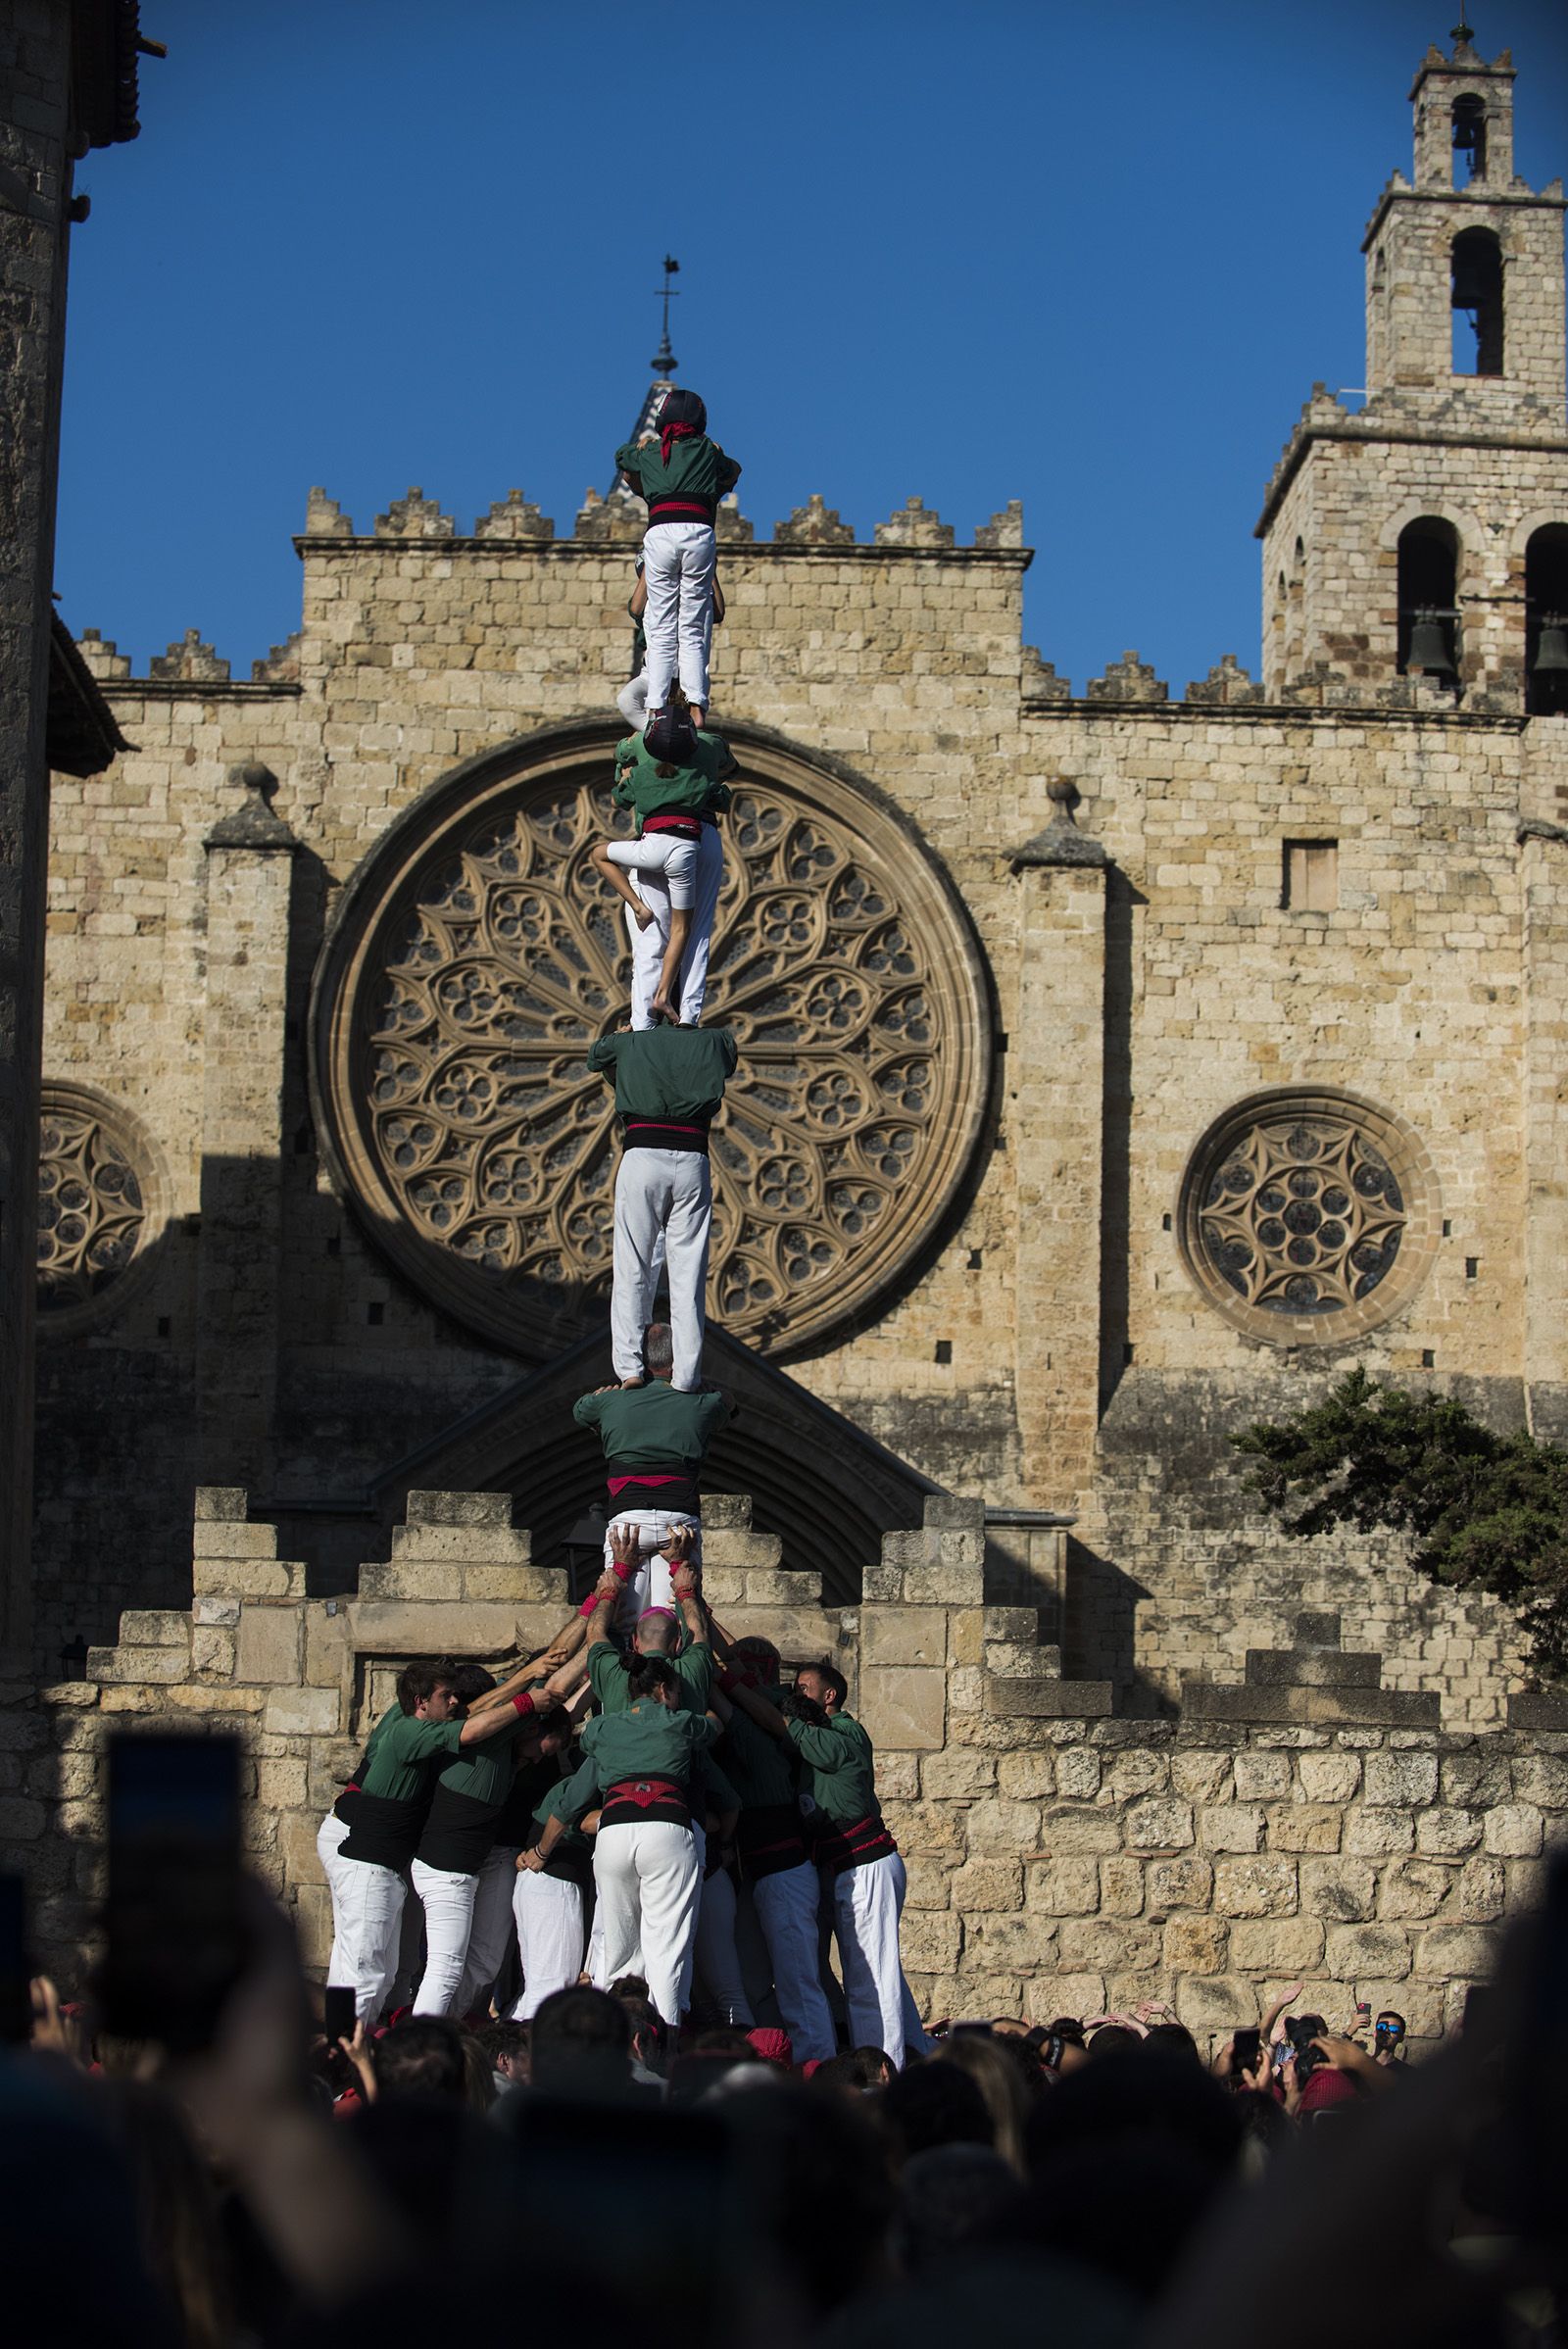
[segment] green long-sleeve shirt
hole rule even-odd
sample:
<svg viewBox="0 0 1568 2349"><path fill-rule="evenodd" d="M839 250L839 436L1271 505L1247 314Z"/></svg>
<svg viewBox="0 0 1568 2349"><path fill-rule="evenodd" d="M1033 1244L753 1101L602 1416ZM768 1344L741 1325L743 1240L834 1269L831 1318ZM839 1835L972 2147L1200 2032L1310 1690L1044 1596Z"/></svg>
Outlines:
<svg viewBox="0 0 1568 2349"><path fill-rule="evenodd" d="M397 1802L412 1802L425 1790L428 1783L428 1764L439 1755L456 1755L461 1748L463 1723L458 1719L445 1723L421 1721L394 1706L378 1723L367 1756L368 1766L361 1788L365 1795Z"/></svg>
<svg viewBox="0 0 1568 2349"><path fill-rule="evenodd" d="M631 441L616 449L614 463L653 510L663 500L693 501L708 507L710 521L717 500L735 486L743 467L704 433L672 441L666 462L656 423L656 437L643 445Z"/></svg>
<svg viewBox="0 0 1568 2349"><path fill-rule="evenodd" d="M796 1804L796 1779L790 1748L764 1731L737 1706L726 1728L726 1738L723 1750L725 1766L739 1793L742 1808L749 1810ZM767 1702L777 1703L779 1691L765 1688L760 1692Z"/></svg>
<svg viewBox="0 0 1568 2349"><path fill-rule="evenodd" d="M613 1085L616 1110L622 1118L709 1126L722 1102L726 1081L737 1069L738 1050L732 1030L664 1026L640 1031L618 1030L596 1041L587 1054L586 1067Z"/></svg>
<svg viewBox="0 0 1568 2349"><path fill-rule="evenodd" d="M877 1812L872 1742L860 1724L847 1713L838 1712L822 1726L791 1720L786 1723L789 1737L808 1769L808 1792L818 1811L837 1829L854 1825Z"/></svg>
<svg viewBox="0 0 1568 2349"><path fill-rule="evenodd" d="M704 1758L718 1736L716 1725L704 1716L670 1708L645 1697L623 1712L603 1714L587 1724L582 1735L583 1762L570 1780L564 1782L557 1814L573 1826L617 1784L627 1779L663 1778L688 1788L707 1773Z"/></svg>
<svg viewBox="0 0 1568 2349"><path fill-rule="evenodd" d="M638 1472L697 1474L709 1446L732 1415L733 1405L718 1390L676 1391L667 1379L650 1379L640 1387L584 1395L573 1407L576 1423L597 1429L611 1474L627 1475Z"/></svg>
<svg viewBox="0 0 1568 2349"><path fill-rule="evenodd" d="M596 1640L589 1652L589 1679L594 1697L603 1714L624 1713L631 1707L630 1678L613 1643L606 1639ZM714 1675L714 1664L710 1647L706 1640L694 1643L667 1659L678 1678L681 1710L701 1715L706 1712Z"/></svg>
<svg viewBox="0 0 1568 2349"><path fill-rule="evenodd" d="M736 761L718 734L706 730L695 734L695 757L689 763L657 759L649 751L642 734L628 736L616 746L612 800L635 812L637 836L641 838L646 817L659 814L713 815L729 807L732 794L723 778L736 771Z"/></svg>
<svg viewBox="0 0 1568 2349"><path fill-rule="evenodd" d="M532 1722L531 1717L519 1715L509 1705L504 1722L493 1736L464 1748L439 1771L438 1786L450 1793L483 1803L501 1805L510 1791L514 1767L514 1742Z"/></svg>

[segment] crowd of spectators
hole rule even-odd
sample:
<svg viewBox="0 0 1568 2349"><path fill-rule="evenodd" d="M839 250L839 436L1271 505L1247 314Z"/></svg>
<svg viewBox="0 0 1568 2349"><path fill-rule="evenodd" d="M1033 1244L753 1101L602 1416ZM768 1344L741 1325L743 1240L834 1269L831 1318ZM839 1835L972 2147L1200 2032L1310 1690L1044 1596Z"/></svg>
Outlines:
<svg viewBox="0 0 1568 2349"><path fill-rule="evenodd" d="M780 2030L667 2029L639 1978L557 1991L530 2020L472 2028L425 2015L329 2041L280 1913L248 1893L247 1960L207 2043L113 2040L44 1982L33 1984L32 2043L0 2062L7 2297L96 2349L235 2349L296 2342L361 2349L397 2327L516 2334L629 2328L642 2349L824 2338L831 2349L911 2349L959 2324L997 2343L1209 2349L1401 2343L1544 2349L1563 2342L1568 2171L1562 2160L1562 1925L1568 1866L1560 1863L1544 1912L1514 1936L1493 1990L1439 2052L1408 2063L1398 2016L1315 2014L1297 1991L1218 2045L1201 2045L1163 2008L1049 2023L954 2019L934 2027L935 2050L898 2070L872 2045L799 2068Z"/></svg>

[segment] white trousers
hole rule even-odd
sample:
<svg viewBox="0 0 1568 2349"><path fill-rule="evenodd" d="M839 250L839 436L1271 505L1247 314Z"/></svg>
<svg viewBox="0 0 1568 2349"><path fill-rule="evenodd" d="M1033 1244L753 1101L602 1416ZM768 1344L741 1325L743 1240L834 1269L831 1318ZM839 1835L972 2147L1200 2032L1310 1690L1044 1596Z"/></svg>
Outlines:
<svg viewBox="0 0 1568 2349"><path fill-rule="evenodd" d="M750 1887L770 1959L776 1998L786 2031L792 2039L795 2064L830 2058L836 2051L836 2034L818 1972L818 1872L808 1861L759 1879Z"/></svg>
<svg viewBox="0 0 1568 2349"><path fill-rule="evenodd" d="M835 1926L852 2046L880 2045L896 2069L902 2069L906 2059L905 1987L899 1953L899 1923L905 1899L906 1879L903 1857L896 1852L843 1872L831 1880Z"/></svg>
<svg viewBox="0 0 1568 2349"><path fill-rule="evenodd" d="M631 1970L639 1951L651 2001L666 2024L675 2029L680 2021L682 1976L687 1970L696 1932L701 1883L698 1847L691 1830L670 1821L652 1821L645 1824L601 1827L595 1838L595 1882L605 1933L601 1966L607 1985Z"/></svg>
<svg viewBox="0 0 1568 2349"><path fill-rule="evenodd" d="M466 1964L453 2012L460 2018L485 2003L506 1960L513 1930L513 1895L517 1846L493 1846L478 1876Z"/></svg>
<svg viewBox="0 0 1568 2349"><path fill-rule="evenodd" d="M424 1910L426 1954L424 1971L414 2000L415 2014L448 2016L457 2012L457 1997L466 1962L479 1875L434 1869L416 1858L412 1865L413 1884Z"/></svg>
<svg viewBox="0 0 1568 2349"><path fill-rule="evenodd" d="M337 1931L338 1907L337 1875L342 1866L353 1864L340 1862L337 1854L350 1830L333 1810L329 1810L318 1829L317 1843L318 1857L332 1899L334 1930L326 1976L327 1984L346 1986L350 1981Z"/></svg>
<svg viewBox="0 0 1568 2349"><path fill-rule="evenodd" d="M397 1969L400 1932L407 1886L398 1871L368 1862L338 1859L332 1884L334 1916L334 1963L341 1969L335 1979L356 1990L356 2016L368 2027L378 2020Z"/></svg>
<svg viewBox="0 0 1568 2349"><path fill-rule="evenodd" d="M639 1538L639 1560L624 1588L624 1593L617 1612L622 1620L633 1622L648 1607L664 1607L676 1612L669 1564L662 1552L672 1527L689 1526L696 1536L690 1554L691 1562L701 1568L701 1522L688 1512L652 1509L619 1510L607 1524L604 1557L607 1570L614 1564L611 1538L614 1530L636 1528Z"/></svg>
<svg viewBox="0 0 1568 2349"><path fill-rule="evenodd" d="M678 664L680 684L688 702L708 710L709 669L712 623L712 587L716 557L715 535L712 526L692 520L652 523L644 539L645 576L648 590L645 619L650 711L666 709L670 685Z"/></svg>
<svg viewBox="0 0 1568 2349"><path fill-rule="evenodd" d="M515 1873L513 1904L522 1968L522 1987L511 2011L511 2021L529 2021L545 1998L577 1982L584 1955L583 1895L580 1885L540 1872L523 1870Z"/></svg>
<svg viewBox="0 0 1568 2349"><path fill-rule="evenodd" d="M695 1948L696 1965L724 2024L751 2030L755 2024L755 2015L748 1999L736 1944L737 1899L733 1881L722 1867L703 1882Z"/></svg>
<svg viewBox="0 0 1568 2349"><path fill-rule="evenodd" d="M679 974L677 1010L681 1025L699 1026L705 1003L713 924L724 874L723 843L717 826L704 823L695 854L691 925ZM626 863L636 895L654 911L655 920L644 928L636 923L629 907L623 909L632 958L631 1022L634 1031L652 1026L651 1008L670 932L671 893L662 867ZM642 849L645 842L615 842L610 852L618 864L615 849Z"/></svg>
<svg viewBox="0 0 1568 2349"><path fill-rule="evenodd" d="M622 1152L615 1180L612 1309L612 1365L617 1380L643 1376L643 1335L651 1322L658 1280L657 1240L662 1236L673 1352L671 1383L677 1391L692 1392L700 1386L706 1312L706 1286L711 1215L710 1163L704 1152L630 1147Z"/></svg>

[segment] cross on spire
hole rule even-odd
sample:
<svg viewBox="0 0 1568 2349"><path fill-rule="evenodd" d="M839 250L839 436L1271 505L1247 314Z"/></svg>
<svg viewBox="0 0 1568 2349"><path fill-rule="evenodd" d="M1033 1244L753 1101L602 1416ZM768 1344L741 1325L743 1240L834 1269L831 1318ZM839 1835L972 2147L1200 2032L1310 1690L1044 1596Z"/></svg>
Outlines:
<svg viewBox="0 0 1568 2349"><path fill-rule="evenodd" d="M662 332L660 348L651 362L654 379L643 395L630 438L635 442L652 427L665 392L670 386L678 362L670 344L669 327L669 302L679 298L679 291L670 281L679 271L679 262L667 254L662 263L663 278L660 294L662 302ZM610 494L632 495L622 475L617 475Z"/></svg>
<svg viewBox="0 0 1568 2349"><path fill-rule="evenodd" d="M1450 37L1458 47L1472 44L1474 37L1473 29L1466 20L1466 12L1461 8L1460 22L1450 29Z"/></svg>
<svg viewBox="0 0 1568 2349"><path fill-rule="evenodd" d="M679 262L667 254L663 262L663 280L662 290L662 336L660 349L651 363L656 375L668 379L679 363L670 346L669 333L669 303L672 298L679 298L678 289L672 288L671 279L679 271Z"/></svg>

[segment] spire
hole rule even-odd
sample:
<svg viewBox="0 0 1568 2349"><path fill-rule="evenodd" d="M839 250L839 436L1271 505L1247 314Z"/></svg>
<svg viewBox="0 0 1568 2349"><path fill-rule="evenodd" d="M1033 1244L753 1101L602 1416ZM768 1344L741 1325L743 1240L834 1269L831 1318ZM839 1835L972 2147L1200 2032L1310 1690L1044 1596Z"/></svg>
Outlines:
<svg viewBox="0 0 1568 2349"><path fill-rule="evenodd" d="M663 262L663 281L662 289L662 330L661 347L651 364L656 374L667 378L671 377L678 363L670 347L669 334L669 300L680 297L669 281L679 270L678 261L667 254Z"/></svg>
<svg viewBox="0 0 1568 2349"><path fill-rule="evenodd" d="M671 347L669 329L669 302L680 294L670 281L678 273L680 265L674 257L666 255L662 263L663 277L660 295L662 306L662 330L659 350L650 363L655 377L644 395L629 438L634 442L650 429L664 393L670 388L678 361ZM630 495L621 476L617 475L609 495Z"/></svg>

